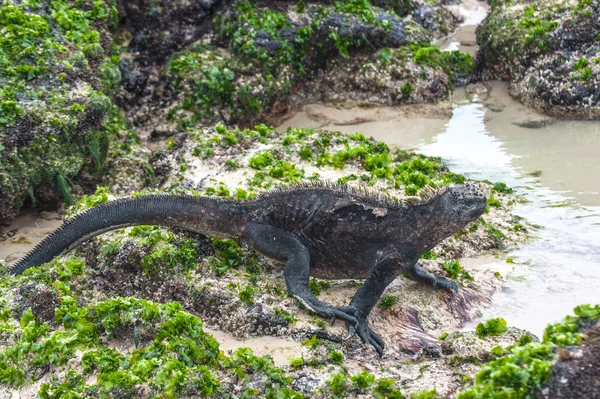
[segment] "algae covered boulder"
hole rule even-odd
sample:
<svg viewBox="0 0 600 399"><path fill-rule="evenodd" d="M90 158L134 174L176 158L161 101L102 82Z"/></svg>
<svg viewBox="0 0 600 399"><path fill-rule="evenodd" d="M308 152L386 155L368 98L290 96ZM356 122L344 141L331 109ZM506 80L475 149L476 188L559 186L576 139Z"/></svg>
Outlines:
<svg viewBox="0 0 600 399"><path fill-rule="evenodd" d="M227 124L240 123L246 125L266 120L269 116L285 109L286 100L292 93L297 92L303 82L311 81L318 70L327 66L327 60L338 57L349 59L362 52L371 53L379 48L390 47L395 48L429 42L429 34L411 19L402 19L395 14L373 6L368 2L335 2L329 5L308 4L304 6L289 4L270 7L259 7L250 2L239 1L215 18L214 25L218 38L217 43L196 44L172 56L164 69L158 95L173 105L166 118L176 121L180 127L193 126L200 121L209 123L224 120Z"/></svg>
<svg viewBox="0 0 600 399"><path fill-rule="evenodd" d="M472 385L458 394L457 399L480 399L494 397L537 398L598 398L598 320L600 316L600 305L586 305L577 306L574 310L575 315L566 316L563 321L546 327L542 341L538 342L528 335L522 336L514 345L492 349L497 358L484 365L475 377Z"/></svg>
<svg viewBox="0 0 600 399"><path fill-rule="evenodd" d="M512 94L524 102L552 115L563 117L594 119L600 117L600 3L590 0L581 0L568 2L554 1L492 1L492 11L479 28L477 40L480 46L479 59L484 78L491 79L500 78L511 82Z"/></svg>
<svg viewBox="0 0 600 399"><path fill-rule="evenodd" d="M101 163L107 152L111 134L101 127L104 115L111 109L110 95L122 78L112 56L108 25L115 23L116 9L109 1L54 1L44 2L31 0L27 1L4 1L0 9L0 105L1 112L0 125L0 223L8 223L12 220L28 193L33 200L38 186L46 185L67 197L69 180L74 177L90 157Z"/></svg>
<svg viewBox="0 0 600 399"><path fill-rule="evenodd" d="M131 45L122 64L127 83L117 96L126 106L133 122L153 137L168 136L188 128L222 121L230 125L249 126L278 118L298 105L316 101L361 101L388 105L434 101L446 98L458 76L471 71L471 57L458 52L443 52L431 43L432 34L417 22L413 15L399 16L391 5L380 8L368 1L302 2L260 2L238 1L221 6L214 16L207 15L206 23L212 22L214 35L207 34L187 47L177 46L159 73L145 73L144 59L136 45Z"/></svg>
<svg viewBox="0 0 600 399"><path fill-rule="evenodd" d="M548 398L561 399L582 397L589 398L600 398L600 323L598 319L600 315L600 306L590 307L583 306L576 308L576 314L584 318L580 320L571 317L570 332L575 328L581 334L581 338L565 343L572 344L563 348L558 352L557 360L552 366L549 378L542 389L538 394L537 398L550 399Z"/></svg>

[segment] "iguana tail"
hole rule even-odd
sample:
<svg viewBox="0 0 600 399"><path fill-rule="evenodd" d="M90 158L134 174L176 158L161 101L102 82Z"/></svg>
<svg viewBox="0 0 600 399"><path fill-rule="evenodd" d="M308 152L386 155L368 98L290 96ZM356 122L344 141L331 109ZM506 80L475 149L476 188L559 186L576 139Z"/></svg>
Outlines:
<svg viewBox="0 0 600 399"><path fill-rule="evenodd" d="M168 195L148 195L137 197L123 198L100 205L85 211L68 220L59 228L45 238L26 255L8 270L13 274L21 274L24 270L47 262L63 252L72 248L84 241L107 231L134 225L160 225L179 228L213 236L233 238L239 237L243 228L247 223L241 203L222 199L181 195Z"/></svg>

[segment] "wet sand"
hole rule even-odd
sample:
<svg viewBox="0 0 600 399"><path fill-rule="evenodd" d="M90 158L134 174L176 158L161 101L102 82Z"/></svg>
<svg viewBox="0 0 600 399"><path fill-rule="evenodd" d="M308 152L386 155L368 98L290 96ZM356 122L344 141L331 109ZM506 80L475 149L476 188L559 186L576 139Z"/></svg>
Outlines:
<svg viewBox="0 0 600 399"><path fill-rule="evenodd" d="M10 263L18 259L24 255L42 240L46 236L59 227L62 223L60 215L54 212L44 212L40 213L33 211L23 211L17 219L8 227L0 227L0 259Z"/></svg>

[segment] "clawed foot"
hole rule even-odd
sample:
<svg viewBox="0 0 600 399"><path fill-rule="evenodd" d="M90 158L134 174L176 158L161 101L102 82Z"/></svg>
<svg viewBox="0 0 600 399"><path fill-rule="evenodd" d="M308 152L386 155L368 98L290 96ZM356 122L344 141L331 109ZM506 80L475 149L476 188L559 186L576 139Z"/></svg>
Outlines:
<svg viewBox="0 0 600 399"><path fill-rule="evenodd" d="M354 306L331 306L323 303L317 300L313 300L310 298L305 298L296 297L303 305L313 312L322 317L331 319L331 325L337 319L345 321L350 325L354 325L358 324L358 319L357 319L359 312Z"/></svg>
<svg viewBox="0 0 600 399"><path fill-rule="evenodd" d="M435 276L435 279L433 283L433 287L437 289L443 289L448 290L454 293L454 294L458 294L459 288L458 290L458 285L453 281L441 276Z"/></svg>
<svg viewBox="0 0 600 399"><path fill-rule="evenodd" d="M359 316L357 325L348 324L349 338L357 334L360 338L363 343L373 346L379 356L383 356L383 352L385 345L384 341L370 328L368 324L368 320L363 316Z"/></svg>
<svg viewBox="0 0 600 399"><path fill-rule="evenodd" d="M363 343L372 345L380 356L382 356L385 345L382 339L369 327L367 319L355 306L331 306L323 303L315 299L309 298L305 298L295 297L309 309L321 317L331 318L331 325L338 318L347 322L349 334L348 338L357 334Z"/></svg>

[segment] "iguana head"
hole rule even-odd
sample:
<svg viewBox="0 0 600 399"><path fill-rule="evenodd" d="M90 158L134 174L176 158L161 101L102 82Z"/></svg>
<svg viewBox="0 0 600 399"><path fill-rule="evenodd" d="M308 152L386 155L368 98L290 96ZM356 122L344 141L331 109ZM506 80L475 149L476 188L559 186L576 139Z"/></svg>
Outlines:
<svg viewBox="0 0 600 399"><path fill-rule="evenodd" d="M449 187L441 196L440 203L444 210L445 219L448 226L448 232L452 234L469 223L477 219L486 211L487 201L485 194L481 188L474 184L465 184L465 185Z"/></svg>
<svg viewBox="0 0 600 399"><path fill-rule="evenodd" d="M419 252L424 252L431 248L445 238L457 232L471 222L477 220L486 210L487 201L484 192L480 187L473 184L466 184L448 187L440 191L432 193L432 197L427 201L416 207L415 212L412 216L413 223L411 236L413 241L416 245L415 250Z"/></svg>

